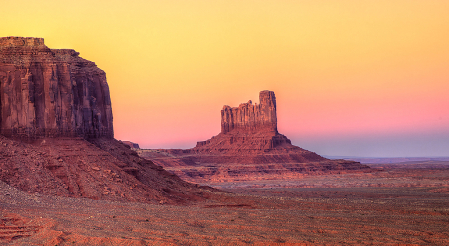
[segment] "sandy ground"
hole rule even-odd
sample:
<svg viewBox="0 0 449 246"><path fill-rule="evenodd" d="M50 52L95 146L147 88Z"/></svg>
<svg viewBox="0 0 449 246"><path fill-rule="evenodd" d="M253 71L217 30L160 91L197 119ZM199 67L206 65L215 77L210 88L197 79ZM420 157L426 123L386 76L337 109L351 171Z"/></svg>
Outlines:
<svg viewBox="0 0 449 246"><path fill-rule="evenodd" d="M379 179L389 180L388 187L355 185L349 187L345 183L354 180L355 176L309 176L307 183L324 184L308 188L294 187L252 186L228 188L232 193L223 193L222 199L196 203L189 206L159 205L140 203L128 203L41 195L22 192L0 182L0 244L5 245L449 245L449 186L447 182L449 177L447 169L415 169L402 172L398 170L383 171L381 177L369 173L356 176L358 184L378 183Z"/></svg>
<svg viewBox="0 0 449 246"><path fill-rule="evenodd" d="M377 187L381 188L398 187L429 187L440 188L449 186L449 166L442 168L423 168L411 169L407 168L379 169L374 169L375 171L367 173L352 173L334 174L312 175L305 175L299 178L294 179L289 177L284 179L270 180L261 180L251 181L245 180L233 182L212 182L200 183L203 185L208 185L216 188L223 189L262 188L268 189L271 188L344 188Z"/></svg>

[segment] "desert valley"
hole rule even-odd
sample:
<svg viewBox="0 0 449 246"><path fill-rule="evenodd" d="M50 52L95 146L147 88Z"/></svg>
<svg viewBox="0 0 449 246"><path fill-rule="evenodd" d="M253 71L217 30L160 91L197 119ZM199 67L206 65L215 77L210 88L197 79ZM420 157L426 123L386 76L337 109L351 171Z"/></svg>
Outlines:
<svg viewBox="0 0 449 246"><path fill-rule="evenodd" d="M315 153L293 145L287 137L278 132L276 96L273 91L260 91L259 103L247 102L236 107L224 106L221 112L221 132L208 140L198 142L195 148L187 149L140 149L138 143L115 140L111 101L105 72L98 68L95 63L84 59L74 50L49 49L42 38L0 37L0 244L5 245L449 245L449 160L441 159L386 163L344 159L328 159Z"/></svg>

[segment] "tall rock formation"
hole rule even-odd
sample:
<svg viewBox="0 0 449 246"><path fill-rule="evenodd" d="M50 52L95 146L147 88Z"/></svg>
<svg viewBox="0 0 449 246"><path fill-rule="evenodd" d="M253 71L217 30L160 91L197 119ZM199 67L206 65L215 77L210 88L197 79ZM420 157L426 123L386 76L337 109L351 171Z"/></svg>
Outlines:
<svg viewBox="0 0 449 246"><path fill-rule="evenodd" d="M293 145L289 139L277 131L276 100L274 92L270 91L261 91L260 96L260 104L254 104L250 101L233 108L225 105L221 113L221 132L209 140L198 142L195 148L184 150L175 149L167 150L139 150L138 152L141 156L151 160L176 174L187 181L212 185L216 183L241 181L246 180L271 180L297 178L304 174L316 174L333 172L366 171L369 167L353 161L339 160L329 160L315 153Z"/></svg>
<svg viewBox="0 0 449 246"><path fill-rule="evenodd" d="M106 137L113 138L112 111L108 85L105 73L92 62L79 57L79 53L70 49L49 49L42 38L5 37L0 39L0 135L28 138L65 136L69 137L78 136L86 138Z"/></svg>
<svg viewBox="0 0 449 246"><path fill-rule="evenodd" d="M0 37L0 181L21 190L53 195L99 199L177 204L206 199L212 195L209 188L201 188L182 180L151 162L140 157L128 146L114 139L113 134L111 101L105 73L92 62L79 57L79 53L68 49L56 50L46 47L42 38Z"/></svg>
<svg viewBox="0 0 449 246"><path fill-rule="evenodd" d="M207 141L199 141L193 151L208 152L212 149L218 149L222 152L229 152L230 150L245 149L248 151L257 151L262 150L267 151L275 147L284 143L290 144L292 142L283 135L278 133L277 126L276 103L276 98L274 92L265 90L260 92L259 97L260 103L253 105L251 100L246 103L239 104L239 107L232 107L225 105L221 111L221 130L220 134Z"/></svg>
<svg viewBox="0 0 449 246"><path fill-rule="evenodd" d="M260 104L253 105L251 100L247 103L243 103L236 107L232 108L226 105L221 111L221 133L225 134L228 132L235 130L242 130L248 132L264 131L277 133L276 103L274 92L270 91L261 91L259 96Z"/></svg>

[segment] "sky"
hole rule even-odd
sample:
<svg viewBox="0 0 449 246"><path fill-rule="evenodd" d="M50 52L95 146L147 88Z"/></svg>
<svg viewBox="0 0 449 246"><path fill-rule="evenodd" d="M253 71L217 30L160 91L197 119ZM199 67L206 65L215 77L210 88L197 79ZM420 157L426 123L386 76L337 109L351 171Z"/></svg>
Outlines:
<svg viewBox="0 0 449 246"><path fill-rule="evenodd" d="M449 156L449 10L449 1L441 0L249 0L173 0L159 1L79 0L75 1L57 0L2 0L0 12L0 36L42 37L49 48L70 48L80 52L81 57L93 61L106 72L111 94L114 122L115 139L135 141L143 148L193 148L197 141L206 140L220 132L220 111L224 105L236 106L249 100L257 103L259 90L273 90L277 99L278 131L292 140L293 144L322 155L378 157L426 157Z"/></svg>

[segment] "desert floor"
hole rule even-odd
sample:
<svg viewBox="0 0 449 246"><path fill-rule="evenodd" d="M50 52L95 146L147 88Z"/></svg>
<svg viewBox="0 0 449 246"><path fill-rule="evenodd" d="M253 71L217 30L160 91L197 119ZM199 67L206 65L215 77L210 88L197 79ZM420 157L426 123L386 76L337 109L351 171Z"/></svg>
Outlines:
<svg viewBox="0 0 449 246"><path fill-rule="evenodd" d="M385 169L379 172L356 174L305 176L302 180L291 181L249 183L221 184L224 191L220 199L186 206L154 205L139 203L129 203L50 196L22 192L0 182L0 244L5 245L349 245L449 245L449 168Z"/></svg>

